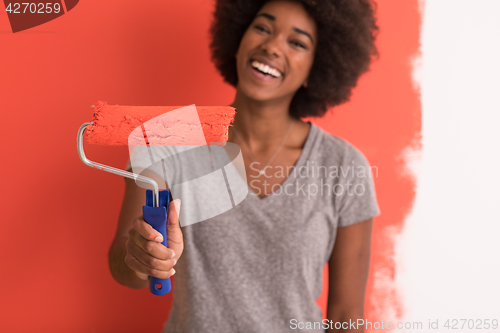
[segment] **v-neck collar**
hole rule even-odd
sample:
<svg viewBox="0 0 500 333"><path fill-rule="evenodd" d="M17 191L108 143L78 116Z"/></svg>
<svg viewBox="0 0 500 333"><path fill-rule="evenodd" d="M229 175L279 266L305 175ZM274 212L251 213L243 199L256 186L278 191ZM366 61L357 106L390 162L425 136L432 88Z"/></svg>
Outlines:
<svg viewBox="0 0 500 333"><path fill-rule="evenodd" d="M304 165L312 151L311 148L315 140L319 128L309 121L310 128L300 155L295 164L294 165L294 170ZM247 183L249 199L261 203L261 204L266 203L273 201L276 197L280 197L274 191L261 199ZM283 188L289 184L294 182L296 178L296 172L290 172L287 177L280 185L281 188Z"/></svg>

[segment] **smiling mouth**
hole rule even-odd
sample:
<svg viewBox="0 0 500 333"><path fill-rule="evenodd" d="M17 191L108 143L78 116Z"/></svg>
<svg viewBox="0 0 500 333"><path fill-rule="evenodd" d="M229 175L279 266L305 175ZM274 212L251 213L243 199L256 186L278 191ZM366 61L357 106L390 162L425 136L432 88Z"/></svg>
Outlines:
<svg viewBox="0 0 500 333"><path fill-rule="evenodd" d="M251 64L252 68L253 68L265 75L268 75L273 77L278 78L282 77L282 74L276 69L260 62L255 60L251 60Z"/></svg>

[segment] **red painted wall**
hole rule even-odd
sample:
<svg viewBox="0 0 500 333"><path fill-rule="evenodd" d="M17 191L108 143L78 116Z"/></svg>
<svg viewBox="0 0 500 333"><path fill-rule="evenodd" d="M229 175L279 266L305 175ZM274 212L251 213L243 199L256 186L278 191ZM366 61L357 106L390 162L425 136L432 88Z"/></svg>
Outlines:
<svg viewBox="0 0 500 333"><path fill-rule="evenodd" d="M209 59L207 30L211 19L212 0L156 1L145 4L136 1L112 0L103 1L89 0L81 2L70 12L50 22L12 35L6 13L0 11L0 107L2 119L0 133L1 171L3 175L1 195L2 210L0 296L0 332L159 332L168 315L172 296L154 297L145 290L135 291L121 286L112 279L107 266L107 252L115 231L124 185L120 177L94 170L83 165L77 155L75 142L78 126L92 118L92 105L98 100L125 105L226 105L232 102L234 89L223 83ZM394 287L376 287L375 272L385 272L390 278L394 271L391 240L386 232L390 226L401 227L414 196L412 179L401 172L400 152L417 138L420 128L420 105L417 93L412 89L410 58L418 49L419 17L416 0L379 0L381 58L373 66L371 72L362 78L350 103L314 122L331 133L346 139L362 150L372 164L378 167L379 174L375 182L382 214L375 219L372 265L367 297L366 319L383 319L377 306L399 305ZM87 148L89 158L123 168L128 156L127 148L89 146ZM325 309L327 285L318 303Z"/></svg>

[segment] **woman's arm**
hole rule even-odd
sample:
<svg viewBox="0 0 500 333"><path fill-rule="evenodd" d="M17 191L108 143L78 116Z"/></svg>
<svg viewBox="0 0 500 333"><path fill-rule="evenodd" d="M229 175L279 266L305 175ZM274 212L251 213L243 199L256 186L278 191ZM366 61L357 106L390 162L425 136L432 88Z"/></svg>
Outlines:
<svg viewBox="0 0 500 333"><path fill-rule="evenodd" d="M364 302L366 285L368 276L370 259L371 237L373 219L369 219L350 226L338 228L335 245L329 263L329 288L327 317L329 321L336 322L355 322L359 319L364 319ZM339 330L330 329L328 332L364 332L364 330L360 325L359 329L353 329L344 324L344 328Z"/></svg>

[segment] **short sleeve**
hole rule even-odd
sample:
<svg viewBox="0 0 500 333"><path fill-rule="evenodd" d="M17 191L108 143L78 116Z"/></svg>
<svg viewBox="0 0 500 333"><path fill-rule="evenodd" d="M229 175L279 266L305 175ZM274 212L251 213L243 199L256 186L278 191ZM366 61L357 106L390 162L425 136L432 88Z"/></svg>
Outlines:
<svg viewBox="0 0 500 333"><path fill-rule="evenodd" d="M365 156L357 149L345 141L346 146L344 152L339 172L340 177L337 189L335 188L337 213L339 217L338 222L338 227L343 227L367 220L380 214L379 206L377 202L374 184L374 177L378 177L378 169L370 165Z"/></svg>

